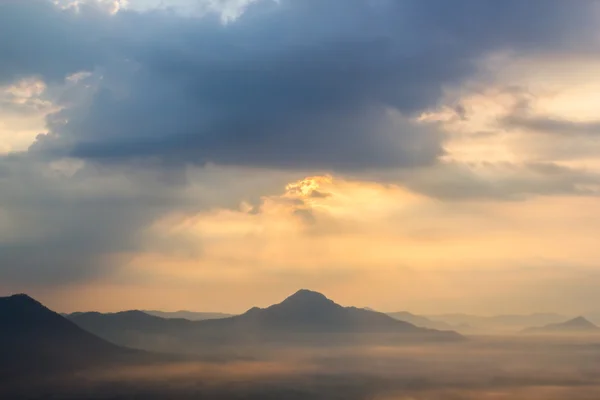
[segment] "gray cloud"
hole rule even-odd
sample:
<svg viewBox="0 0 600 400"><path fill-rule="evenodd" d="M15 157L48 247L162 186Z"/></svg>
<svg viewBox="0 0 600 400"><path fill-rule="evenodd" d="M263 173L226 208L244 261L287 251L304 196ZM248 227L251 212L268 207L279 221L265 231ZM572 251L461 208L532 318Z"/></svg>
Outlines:
<svg viewBox="0 0 600 400"><path fill-rule="evenodd" d="M68 120L67 125L50 125L50 135L37 146L38 150L109 162L145 157L159 158L168 163L205 163L342 170L381 167L407 167L433 164L442 153L442 135L404 121L399 125L385 112L390 108L408 116L437 103L445 85L459 82L475 71L475 61L487 53L508 48L517 51L582 51L591 44L584 39L594 23L589 11L593 1L569 3L562 1L444 1L286 0L278 4L268 1L257 1L237 20L224 26L215 14L191 19L165 11L142 13L130 11L111 16L90 5L77 13L60 11L41 1L3 3L4 25L0 53L4 62L0 62L0 76L6 80L25 74L39 74L51 80L79 70L98 68L103 77L89 103L61 111L60 117Z"/></svg>
<svg viewBox="0 0 600 400"><path fill-rule="evenodd" d="M522 200L532 196L572 195L579 196L600 196L600 175L595 172L577 168L572 168L549 162L534 162L514 163L504 162L492 163L464 164L448 162L431 168L413 170L409 172L405 171L390 172L387 176L389 180L399 182L414 190L436 198L447 200L504 200L509 201Z"/></svg>
<svg viewBox="0 0 600 400"><path fill-rule="evenodd" d="M67 75L83 70L93 69L95 65L107 59L107 50L105 41L108 37L107 22L103 12L92 4L83 7L82 12L63 11L47 0L8 0L0 2L0 84L10 83L17 79L34 75L40 76L47 81L60 81Z"/></svg>
<svg viewBox="0 0 600 400"><path fill-rule="evenodd" d="M74 161L55 163L41 162L27 153L0 157L0 281L6 284L21 284L36 285L61 284L101 279L117 272L132 254L149 249L158 253L189 251L190 246L184 243L174 243L167 237L154 237L146 231L153 222L175 210L187 214L192 214L214 207L237 207L243 199L258 203L261 195L279 192L286 183L301 176L264 171L236 170L211 167L189 170L173 179L165 179L163 169L152 163L127 167L99 166L90 163L71 165ZM199 244L194 242L194 248L199 251Z"/></svg>
<svg viewBox="0 0 600 400"><path fill-rule="evenodd" d="M596 121L592 122L586 122L572 121L548 117L536 117L524 115L510 115L501 121L502 125L509 128L521 128L541 133L553 135L577 135L596 136L600 135L600 122Z"/></svg>
<svg viewBox="0 0 600 400"><path fill-rule="evenodd" d="M572 192L578 182L588 183L596 178L570 170L554 174L540 170L503 186L451 168L441 183L419 175L423 168L437 163L443 152L444 137L435 128L413 124L409 117L437 104L445 86L459 83L476 72L476 61L491 52L506 49L518 52L575 52L589 49L588 30L596 26L590 11L594 1L532 0L305 0L257 1L237 20L223 26L217 14L195 19L165 10L144 12L124 11L112 16L92 2L75 10L61 10L46 0L0 0L0 85L8 85L24 77L37 76L52 85L60 85L68 75L85 70L93 75L70 85L69 92L50 99L63 110L48 116L47 134L40 137L27 154L0 158L0 220L9 222L0 226L0 281L61 283L95 278L118 267L109 256L141 249L138 233L159 216L173 209L195 211L215 206L235 206L243 198L256 199L315 169L352 174L368 169L396 171L405 168L400 179L414 189L442 197L470 196L474 197L513 196L523 192L558 193ZM65 156L86 160L84 166L72 175L54 171L49 163ZM224 172L212 170L210 163L245 167L266 167L272 171ZM196 164L206 166L191 179L182 164ZM273 176L278 168L289 170ZM448 167L437 164L435 171Z"/></svg>
<svg viewBox="0 0 600 400"><path fill-rule="evenodd" d="M155 187L150 188L148 179L138 176L136 180L123 177L111 177L100 171L85 167L73 174L50 168L24 155L0 158L0 165L6 172L4 178L0 177L0 214L8 216L0 228L0 280L10 283L60 283L90 279L112 272L118 266L112 256L129 252L140 247L135 234L156 216L177 203L176 195L168 195L166 188L159 190ZM148 186L144 191L141 181Z"/></svg>

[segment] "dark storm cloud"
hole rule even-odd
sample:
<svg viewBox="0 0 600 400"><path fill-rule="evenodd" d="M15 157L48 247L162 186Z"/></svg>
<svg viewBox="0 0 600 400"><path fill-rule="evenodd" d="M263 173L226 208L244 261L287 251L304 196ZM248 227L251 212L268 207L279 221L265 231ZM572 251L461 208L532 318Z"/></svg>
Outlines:
<svg viewBox="0 0 600 400"><path fill-rule="evenodd" d="M137 233L154 217L177 203L177 193L169 193L169 189L158 190L150 185L142 176L126 177L122 174L115 178L93 168L84 167L74 174L67 174L47 167L26 155L14 155L9 157L0 157L0 170L7 171L5 177L0 176L0 280L6 284L30 283L39 284L60 283L90 279L109 273L118 267L112 256L129 252L139 248Z"/></svg>
<svg viewBox="0 0 600 400"><path fill-rule="evenodd" d="M274 190L278 190L293 178L276 174L206 168L188 172L184 175L190 186L183 185L178 181L163 178L163 169L151 164L124 167L102 166L83 164L75 168L53 165L41 161L29 154L0 155L0 282L6 285L53 285L101 279L119 271L122 266L130 261L131 255L149 248L154 251L172 254L186 248L187 243L174 243L168 237L155 237L146 234L149 225L157 219L175 210L191 215L212 207L237 207L242 199L255 198ZM200 252L200 243L194 243L193 249Z"/></svg>
<svg viewBox="0 0 600 400"><path fill-rule="evenodd" d="M76 13L72 11L63 11L47 0L2 0L0 4L0 85L7 84L17 79L32 76L39 76L48 81L62 80L65 76L82 70L91 69L97 64L103 62L107 55L104 41L106 36L106 19L98 8L91 6L84 6L83 13Z"/></svg>
<svg viewBox="0 0 600 400"><path fill-rule="evenodd" d="M237 20L224 26L214 14L199 18L188 18L164 11L146 13L122 12L113 17L90 6L77 13L60 11L45 2L3 2L0 79L13 79L18 75L39 74L50 79L95 66L103 78L90 102L63 110L59 118L69 120L66 125L50 125L50 135L35 146L38 150L109 162L124 161L148 156L170 163L205 163L342 170L429 165L442 154L442 138L437 132L389 117L389 108L408 116L436 104L445 85L457 83L474 73L476 60L489 52L508 49L518 51L585 50L587 29L593 26L591 1L566 2L557 0L453 1L282 0L279 5L269 1L257 1Z"/></svg>
<svg viewBox="0 0 600 400"><path fill-rule="evenodd" d="M27 154L0 158L0 281L12 283L61 283L92 279L119 266L109 257L141 250L139 233L157 218L172 210L196 211L214 206L232 206L247 198L259 198L315 169L352 173L363 170L406 167L402 181L422 192L442 196L499 197L526 191L564 193L576 183L569 171L551 177L542 170L532 174L543 179L532 182L524 178L502 188L478 176L452 170L422 178L417 167L435 164L443 151L443 136L433 128L415 125L406 118L437 104L445 85L459 84L476 72L476 63L489 52L500 51L564 53L589 50L588 29L594 27L592 1L532 0L304 0L258 1L241 18L224 25L215 14L195 19L167 11L138 12L122 11L112 16L91 0L70 11L60 9L47 0L0 0L0 87L12 84L19 79L37 76L50 85L60 85L66 77L85 69L93 75L68 84L70 92L49 100L63 109L49 116L47 134L40 136ZM181 168L160 168L188 163L203 165L209 162L244 167L231 174L203 168L206 174L189 183ZM90 161L73 175L54 172L48 162L66 155ZM270 172L241 173L257 166L270 167ZM293 170L273 179L274 167ZM192 196L184 191L198 185ZM170 179L155 179L162 174Z"/></svg>

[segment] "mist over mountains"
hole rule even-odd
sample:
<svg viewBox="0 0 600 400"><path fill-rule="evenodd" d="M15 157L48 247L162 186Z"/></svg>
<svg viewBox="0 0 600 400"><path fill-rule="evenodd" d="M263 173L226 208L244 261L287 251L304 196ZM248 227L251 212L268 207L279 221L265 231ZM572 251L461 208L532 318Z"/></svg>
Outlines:
<svg viewBox="0 0 600 400"><path fill-rule="evenodd" d="M0 0L0 297L0 332L0 400L600 400L600 394L600 167L600 0Z"/></svg>
<svg viewBox="0 0 600 400"><path fill-rule="evenodd" d="M217 319L230 317L235 314L224 313L218 312L197 312L185 310L174 311L172 312L167 311L151 310L142 310L144 313L162 318L175 319L181 318L191 320L193 321L200 320Z"/></svg>
<svg viewBox="0 0 600 400"><path fill-rule="evenodd" d="M506 393L509 400L591 400L600 386L600 368L595 366L600 335L595 335L598 328L582 317L543 327L557 335L476 336L463 336L453 331L422 328L379 312L355 307L343 307L317 292L300 290L277 304L264 308L255 307L240 315L218 319L194 321L182 318L162 318L137 310L113 313L81 312L61 316L25 294L0 298L0 399L90 398L118 400L135 398L154 399L274 399L372 400L376 399L455 400L496 400L492 394ZM428 323L427 318L400 312L399 317L411 317L415 322ZM578 335L584 329L589 335Z"/></svg>
<svg viewBox="0 0 600 400"><path fill-rule="evenodd" d="M89 312L77 312L61 314L103 337L119 342L123 342L123 334L116 326L121 326L128 331L131 337L135 336L134 332L144 328L146 332L163 333L176 327L193 326L182 320L197 321L223 319L242 316L233 314L217 312L205 312L182 310L178 311L142 310L129 310L109 313ZM409 323L420 328L445 331L454 331L464 334L514 334L530 328L562 323L573 318L556 313L509 314L485 316L456 313L452 314L421 315L405 311L384 313L394 319ZM292 299L300 298L302 294L316 293L306 290L300 290ZM368 307L356 308L355 309L384 314ZM162 319L175 320L170 323L165 323ZM320 305L315 302L315 307L319 309ZM252 309L242 315L253 312Z"/></svg>
<svg viewBox="0 0 600 400"><path fill-rule="evenodd" d="M424 316L418 315L406 311L397 312L387 313L390 317L403 321L408 322L417 326L425 328L447 330L458 329L455 327L450 324L440 320L435 320L428 318Z"/></svg>
<svg viewBox="0 0 600 400"><path fill-rule="evenodd" d="M85 329L103 338L122 345L146 349L159 349L163 351L187 352L201 349L205 344L220 345L279 343L347 343L364 341L405 342L448 341L461 340L461 336L455 332L421 328L407 322L396 320L385 314L354 307L342 307L319 293L307 290L300 290L279 303L263 309L255 307L240 315L218 319L194 321L178 318L167 319L147 314L141 311L129 311L109 314L93 313L77 313L67 316L70 320Z"/></svg>
<svg viewBox="0 0 600 400"><path fill-rule="evenodd" d="M524 330L523 333L532 334L600 334L600 328L584 317L580 316L560 323L553 323L538 327L531 327Z"/></svg>
<svg viewBox="0 0 600 400"><path fill-rule="evenodd" d="M24 294L0 298L0 383L4 378L17 381L39 375L46 375L86 367L91 365L98 366L131 361L139 361L148 359L147 354L122 347L104 340L83 329Z"/></svg>
<svg viewBox="0 0 600 400"><path fill-rule="evenodd" d="M428 315L427 318L433 321L439 321L448 324L454 329L460 330L462 332L475 334L478 333L502 333L506 334L515 333L525 328L544 325L552 323L559 323L565 321L571 317L555 313L534 313L530 314L509 314L501 315L483 316L464 314L452 314Z"/></svg>

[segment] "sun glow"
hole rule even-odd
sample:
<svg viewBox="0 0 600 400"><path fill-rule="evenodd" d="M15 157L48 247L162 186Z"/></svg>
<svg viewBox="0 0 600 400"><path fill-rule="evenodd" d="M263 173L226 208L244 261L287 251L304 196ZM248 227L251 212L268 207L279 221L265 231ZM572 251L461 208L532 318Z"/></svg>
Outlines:
<svg viewBox="0 0 600 400"><path fill-rule="evenodd" d="M308 177L296 182L288 184L286 187L286 192L285 196L290 197L310 197L317 192L319 188L325 185L333 183L333 177L329 175L325 175L323 176L316 176Z"/></svg>

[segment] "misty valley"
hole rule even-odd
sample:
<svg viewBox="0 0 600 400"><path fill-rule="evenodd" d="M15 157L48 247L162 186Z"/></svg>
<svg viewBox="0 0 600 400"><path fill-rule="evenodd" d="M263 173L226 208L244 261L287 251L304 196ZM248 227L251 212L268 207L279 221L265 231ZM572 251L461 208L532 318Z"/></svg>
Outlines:
<svg viewBox="0 0 600 400"><path fill-rule="evenodd" d="M81 312L59 315L25 294L0 298L0 398L14 399L63 398L127 399L134 398L155 399L315 399L416 400L529 400L596 399L600 390L600 328L584 317L570 318L554 314L484 317L463 315L460 322L457 315L420 316L404 312L385 314L370 309L340 306L318 292L302 290L267 308L252 308L240 315L187 313L188 320L177 313L133 310L115 313ZM456 329L436 329L430 326L451 327ZM479 329L479 334L467 333Z"/></svg>
<svg viewBox="0 0 600 400"><path fill-rule="evenodd" d="M600 400L600 0L0 0L0 400Z"/></svg>

